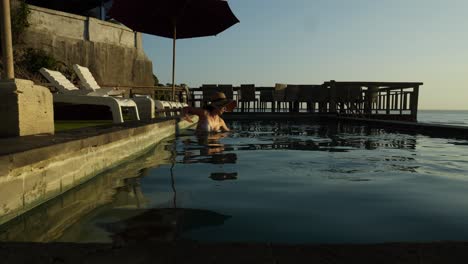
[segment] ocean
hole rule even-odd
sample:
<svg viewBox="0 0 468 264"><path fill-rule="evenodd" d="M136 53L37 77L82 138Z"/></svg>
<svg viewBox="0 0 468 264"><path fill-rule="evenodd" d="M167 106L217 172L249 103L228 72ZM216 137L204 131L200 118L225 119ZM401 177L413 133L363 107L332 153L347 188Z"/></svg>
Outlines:
<svg viewBox="0 0 468 264"><path fill-rule="evenodd" d="M425 123L430 123L447 125L462 126L468 126L468 110L418 110L418 122Z"/></svg>

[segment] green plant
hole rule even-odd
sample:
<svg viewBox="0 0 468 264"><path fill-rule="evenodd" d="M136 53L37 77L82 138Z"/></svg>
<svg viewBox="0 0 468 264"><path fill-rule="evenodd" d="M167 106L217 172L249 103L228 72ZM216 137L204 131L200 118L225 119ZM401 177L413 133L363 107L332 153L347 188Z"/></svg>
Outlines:
<svg viewBox="0 0 468 264"><path fill-rule="evenodd" d="M11 16L11 21L12 39L14 44L19 42L20 39L26 28L30 26L28 19L29 15L31 12L28 5L26 4L24 0L19 0L16 4L12 5Z"/></svg>
<svg viewBox="0 0 468 264"><path fill-rule="evenodd" d="M40 68L44 67L50 69L55 69L57 68L59 63L58 63L56 59L45 52L46 51L29 48L30 49L26 49L21 59L21 63L25 68L28 71L33 73L38 72Z"/></svg>
<svg viewBox="0 0 468 264"><path fill-rule="evenodd" d="M153 73L154 86L158 86L159 85L159 81L156 75L154 74Z"/></svg>

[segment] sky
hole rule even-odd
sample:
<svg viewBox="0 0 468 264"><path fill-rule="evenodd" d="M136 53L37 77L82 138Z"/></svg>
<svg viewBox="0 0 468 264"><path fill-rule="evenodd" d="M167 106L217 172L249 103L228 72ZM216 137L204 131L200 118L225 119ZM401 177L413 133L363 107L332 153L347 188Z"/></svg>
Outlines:
<svg viewBox="0 0 468 264"><path fill-rule="evenodd" d="M176 83L185 83L191 87L198 87L202 84L238 84L253 83L258 86L272 86L276 83L305 84L321 84L325 81L367 81L424 82L420 89L419 109L439 109L468 110L468 0L271 0L230 0L229 5L240 22L217 36L178 40L176 54ZM172 66L172 39L143 34L143 46L146 54L153 63L153 71L162 83L170 83Z"/></svg>

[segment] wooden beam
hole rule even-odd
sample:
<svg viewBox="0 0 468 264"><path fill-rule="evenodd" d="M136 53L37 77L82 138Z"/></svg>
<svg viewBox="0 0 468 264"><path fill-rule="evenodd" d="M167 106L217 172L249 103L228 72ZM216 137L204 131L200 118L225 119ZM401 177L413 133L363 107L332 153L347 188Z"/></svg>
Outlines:
<svg viewBox="0 0 468 264"><path fill-rule="evenodd" d="M378 82L358 81L344 81L342 82L334 82L336 87L337 86L360 86L367 87L371 86L386 87L411 88L417 86L423 85L423 83L421 82ZM328 86L332 82L324 82L324 85Z"/></svg>

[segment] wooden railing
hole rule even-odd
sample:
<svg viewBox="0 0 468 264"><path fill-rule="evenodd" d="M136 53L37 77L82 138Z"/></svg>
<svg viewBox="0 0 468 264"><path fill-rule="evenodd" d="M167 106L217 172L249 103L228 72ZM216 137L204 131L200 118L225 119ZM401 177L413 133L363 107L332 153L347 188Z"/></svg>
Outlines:
<svg viewBox="0 0 468 264"><path fill-rule="evenodd" d="M113 87L117 89L124 90L126 97L132 97L135 95L147 95L156 100L172 101L172 87L168 86L133 86L111 85L102 85L102 87ZM176 101L183 102L188 102L188 97L187 90L182 87L176 86L175 90L176 92Z"/></svg>
<svg viewBox="0 0 468 264"><path fill-rule="evenodd" d="M417 119L419 88L424 83L416 82L340 82L330 81L317 86L326 87L328 92L327 99L318 101L313 98L305 98L297 95L298 100L292 101L268 101L263 104L251 104L259 106L251 108L251 112L303 112L327 114L335 114L339 116L348 117L390 119L412 121L416 121ZM203 97L202 88L190 88L190 95L192 106L202 106L202 103L209 100ZM260 102L260 92L266 90L274 91L275 87L256 87L256 100ZM238 101L241 97L239 87L233 87L233 99ZM243 108L237 108L235 112L242 112Z"/></svg>
<svg viewBox="0 0 468 264"><path fill-rule="evenodd" d="M360 117L383 119L391 119L412 121L416 121L417 117L419 96L419 87L424 83L416 82L412 83L404 82L337 82L332 81L324 83L325 86L330 88L331 92L329 112L336 113L341 116ZM360 88L361 94L356 101L341 102L338 98L334 97L334 91L350 89Z"/></svg>

